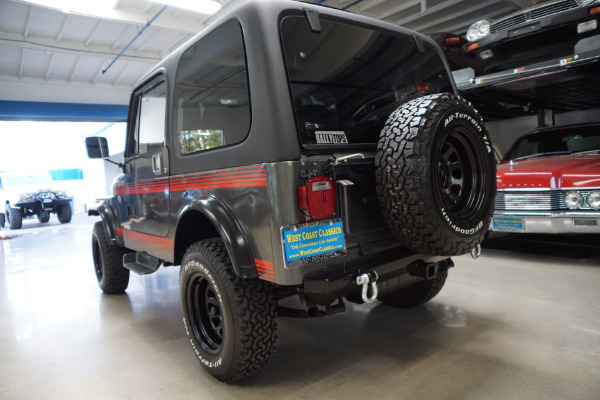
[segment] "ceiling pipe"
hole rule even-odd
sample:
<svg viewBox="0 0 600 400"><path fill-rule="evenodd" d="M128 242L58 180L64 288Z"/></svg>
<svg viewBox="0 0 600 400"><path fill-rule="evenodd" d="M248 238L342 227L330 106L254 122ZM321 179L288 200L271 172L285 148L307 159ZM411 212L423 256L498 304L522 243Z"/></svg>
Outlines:
<svg viewBox="0 0 600 400"><path fill-rule="evenodd" d="M343 7L342 10L346 10L351 7L360 3L364 1L365 0L359 0L355 1L347 6Z"/></svg>
<svg viewBox="0 0 600 400"><path fill-rule="evenodd" d="M102 74L105 74L112 66L124 53L128 49L143 33L156 19L168 6L166 5L160 9L156 15L149 20L146 24L137 34L109 64L106 69L102 70Z"/></svg>

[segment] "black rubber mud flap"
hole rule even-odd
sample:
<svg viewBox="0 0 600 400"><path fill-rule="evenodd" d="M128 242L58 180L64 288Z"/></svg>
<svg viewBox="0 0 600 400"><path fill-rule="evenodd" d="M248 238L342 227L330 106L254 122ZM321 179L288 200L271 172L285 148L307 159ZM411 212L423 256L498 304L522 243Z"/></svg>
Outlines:
<svg viewBox="0 0 600 400"><path fill-rule="evenodd" d="M445 93L425 96L409 101L398 108L389 118L380 137L376 162L377 191L382 211L390 228L403 245L419 253L448 256L466 254L482 241L487 230L493 210L496 190L495 164L489 135L481 117L469 102L454 94Z"/></svg>

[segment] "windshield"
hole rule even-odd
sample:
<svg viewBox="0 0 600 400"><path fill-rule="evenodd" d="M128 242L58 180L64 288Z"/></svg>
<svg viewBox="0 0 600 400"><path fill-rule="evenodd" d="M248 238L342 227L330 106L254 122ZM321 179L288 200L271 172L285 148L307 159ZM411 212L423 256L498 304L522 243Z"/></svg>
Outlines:
<svg viewBox="0 0 600 400"><path fill-rule="evenodd" d="M51 184L51 179L49 175L39 174L41 175L35 175L30 175L7 176L3 178L5 187L29 186L30 185L46 185Z"/></svg>
<svg viewBox="0 0 600 400"><path fill-rule="evenodd" d="M305 18L298 16L288 16L281 21L282 40L290 85L293 97L297 126L303 145L341 146L358 143L377 143L379 135L388 117L399 105L416 96L444 91L453 91L449 76L441 57L429 43L423 43L426 52L419 53L413 37L385 31L376 31L358 26L329 21L321 18L321 33L312 33Z"/></svg>
<svg viewBox="0 0 600 400"><path fill-rule="evenodd" d="M566 127L562 129L554 129L547 131L539 131L524 135L518 139L504 158L505 161L518 158L554 155L567 155L581 153L589 153L598 154L600 151L600 125L590 125L578 127Z"/></svg>

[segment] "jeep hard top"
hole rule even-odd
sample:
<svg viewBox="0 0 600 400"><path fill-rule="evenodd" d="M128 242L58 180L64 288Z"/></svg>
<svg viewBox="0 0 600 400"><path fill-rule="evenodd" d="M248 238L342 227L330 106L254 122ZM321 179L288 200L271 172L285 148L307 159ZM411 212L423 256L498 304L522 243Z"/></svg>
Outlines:
<svg viewBox="0 0 600 400"><path fill-rule="evenodd" d="M181 265L180 284L183 321L192 348L203 367L220 381L233 382L255 374L270 358L276 345L276 315L319 316L342 311L346 300L359 303L378 300L402 308L427 302L441 290L452 262L450 256L467 253L479 245L489 224L495 192L495 166L487 132L479 115L457 92L441 51L431 39L398 26L333 9L293 1L265 0L232 3L205 29L155 67L139 83L131 96L123 173L113 182L114 197L98 208L102 219L93 230L93 259L98 282L104 293L120 293L127 288L130 271L147 275L161 266ZM87 138L89 157L108 158L105 138ZM303 308L283 308L279 300L298 295Z"/></svg>

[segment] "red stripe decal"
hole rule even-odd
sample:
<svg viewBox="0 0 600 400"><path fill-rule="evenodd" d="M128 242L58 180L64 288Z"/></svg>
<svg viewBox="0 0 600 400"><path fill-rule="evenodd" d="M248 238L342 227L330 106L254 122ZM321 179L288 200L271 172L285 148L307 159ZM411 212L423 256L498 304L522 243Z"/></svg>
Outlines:
<svg viewBox="0 0 600 400"><path fill-rule="evenodd" d="M162 193L170 191L177 191L230 188L249 187L266 187L267 181L266 170L262 167L255 166L217 172L211 172L178 176L171 177L171 180L164 178L154 179L119 185L114 188L114 195L133 194Z"/></svg>
<svg viewBox="0 0 600 400"><path fill-rule="evenodd" d="M275 279L274 268L273 263L265 260L254 259L259 277L262 279L270 281L275 283Z"/></svg>
<svg viewBox="0 0 600 400"><path fill-rule="evenodd" d="M133 241L139 244L149 245L160 248L167 251L173 251L174 245L174 241L167 238L163 238L141 233L128 230L123 230L124 235L125 239Z"/></svg>
<svg viewBox="0 0 600 400"><path fill-rule="evenodd" d="M266 187L266 171L261 167L247 167L234 170L228 170L220 172L215 172L187 175L172 178L170 189L173 191L178 191L208 189L231 188L236 187Z"/></svg>

